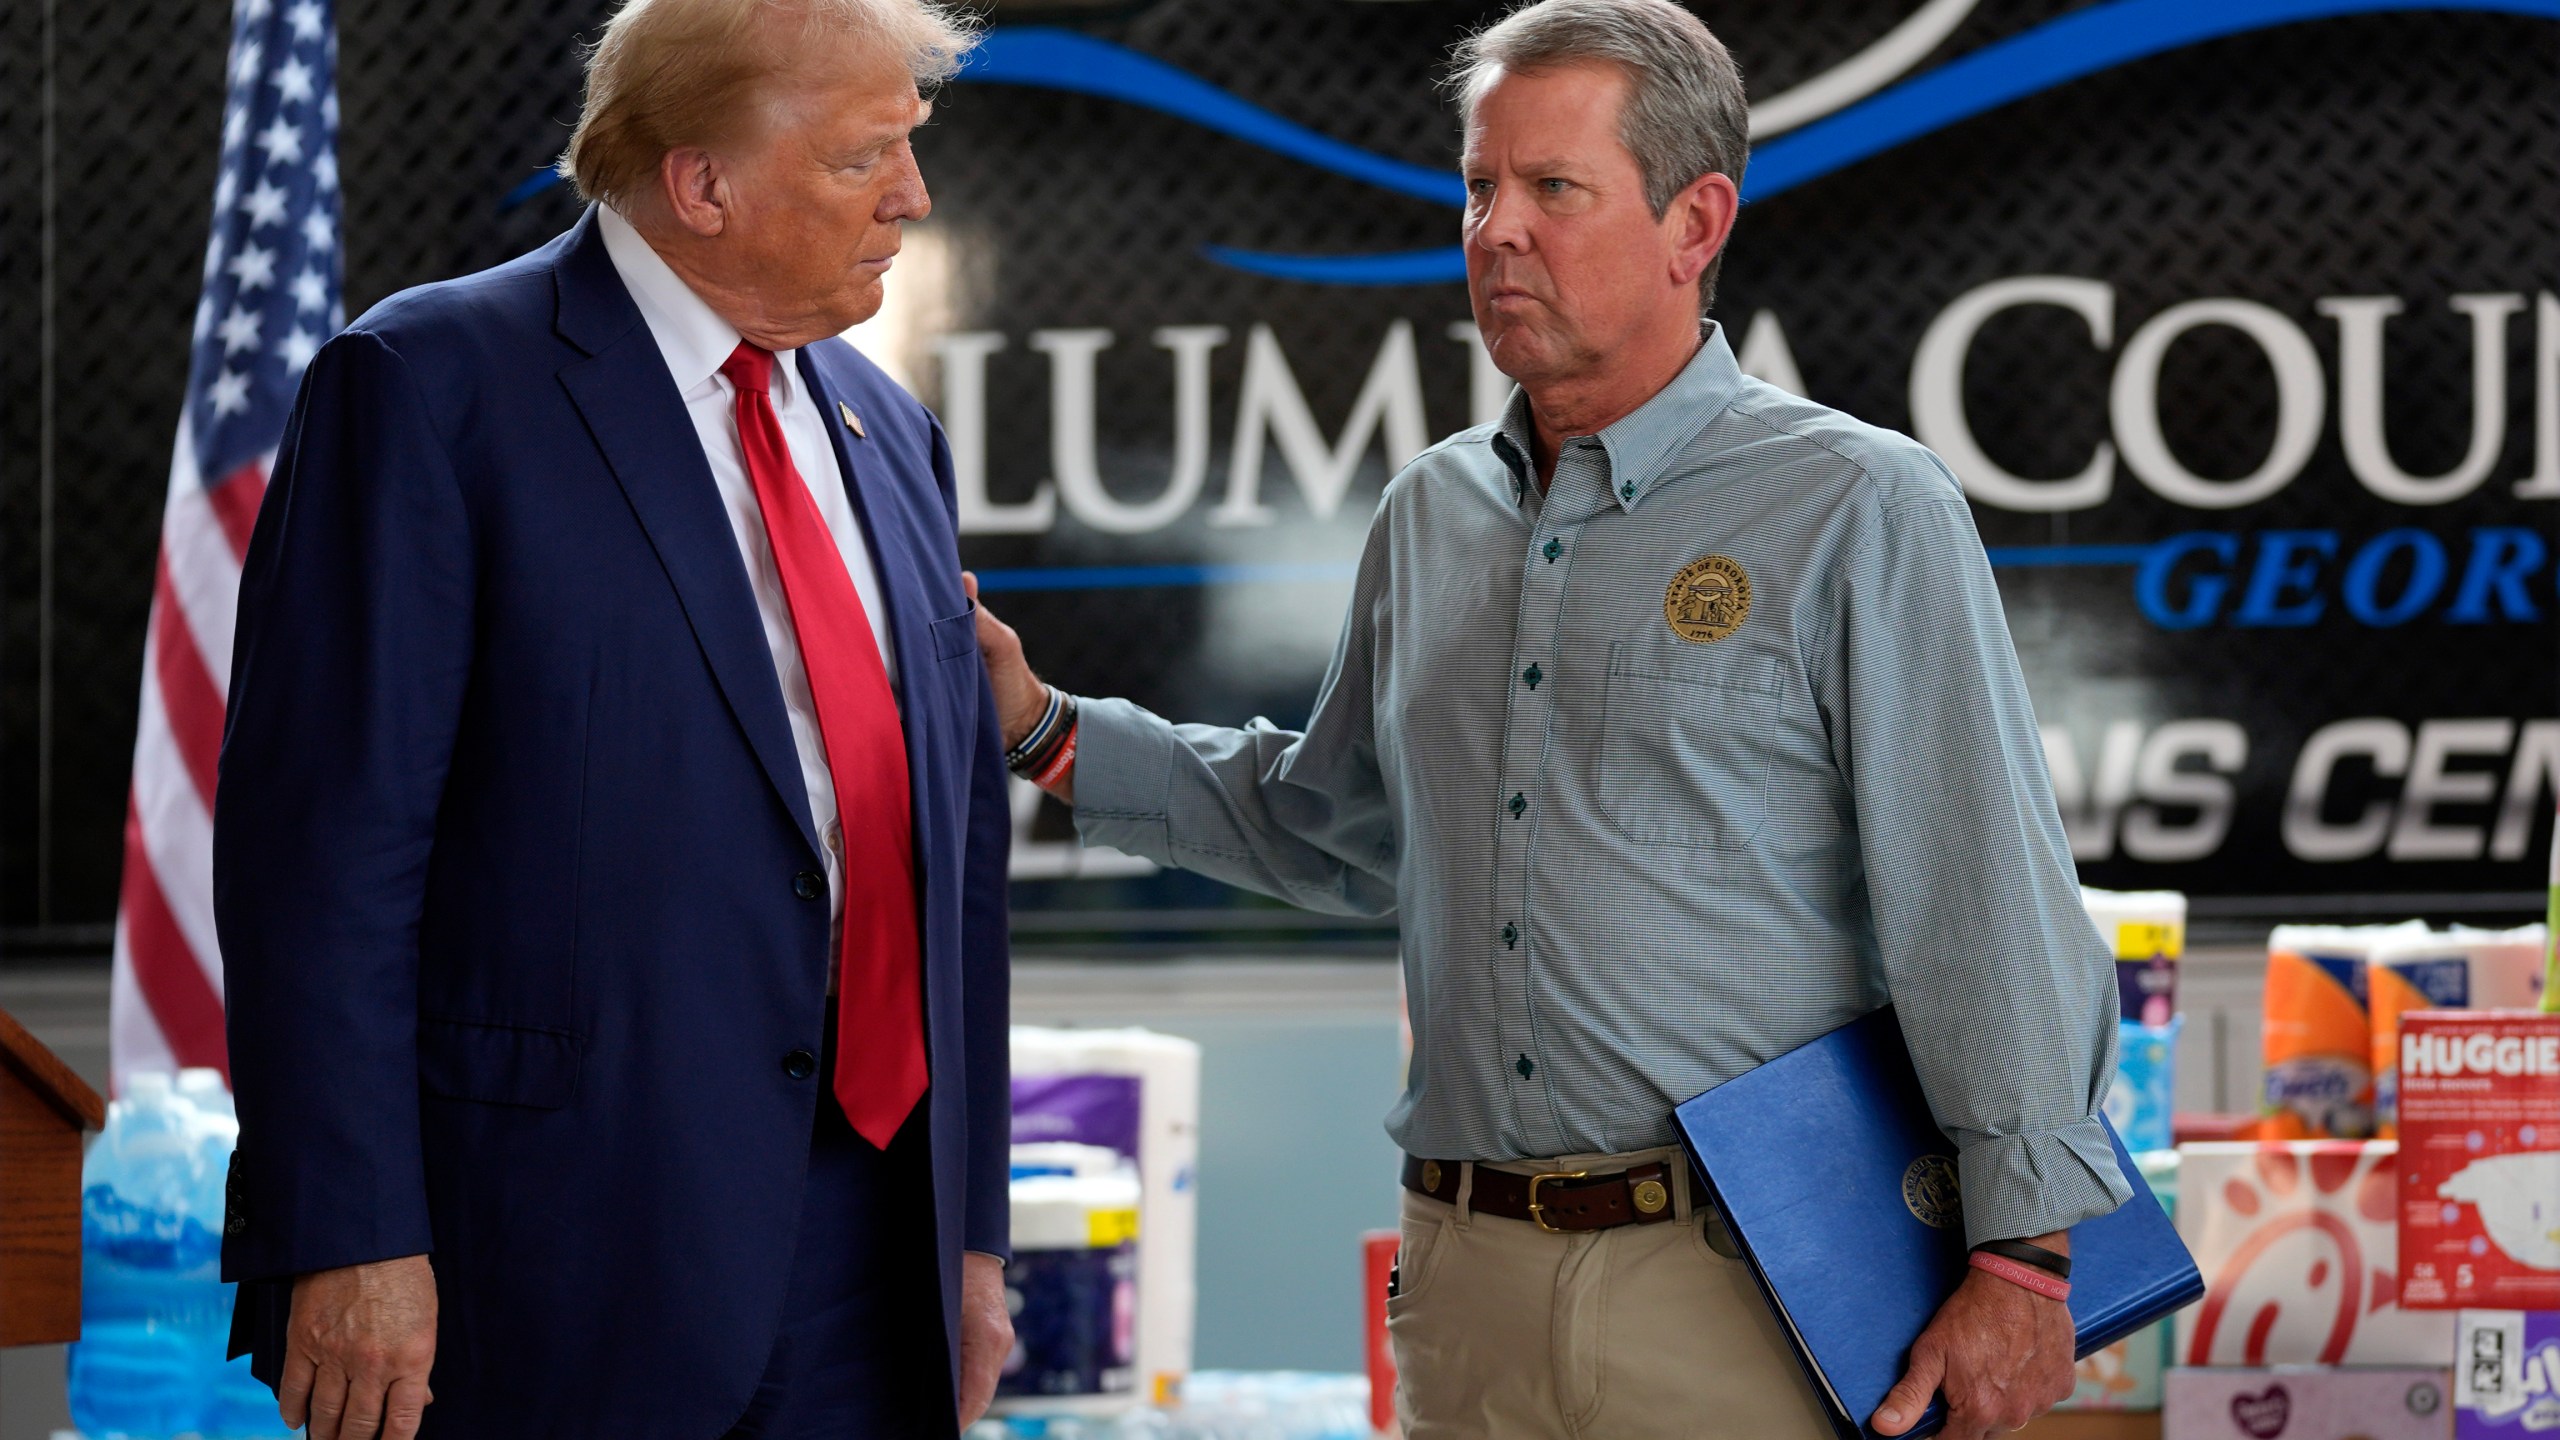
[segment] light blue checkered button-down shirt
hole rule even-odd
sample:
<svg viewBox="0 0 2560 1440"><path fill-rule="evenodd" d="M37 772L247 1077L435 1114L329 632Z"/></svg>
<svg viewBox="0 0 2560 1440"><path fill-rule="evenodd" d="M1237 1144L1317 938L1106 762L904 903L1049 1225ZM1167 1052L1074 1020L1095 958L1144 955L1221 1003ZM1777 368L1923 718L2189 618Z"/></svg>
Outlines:
<svg viewBox="0 0 2560 1440"><path fill-rule="evenodd" d="M1075 784L1081 836L1323 911L1400 917L1415 1059L1387 1128L1407 1153L1448 1160L1531 1158L1668 1145L1673 1106L1888 1002L1896 1004L1934 1114L1959 1147L1967 1226L1974 1240L2042 1234L2109 1211L2129 1194L2095 1115L2112 1077L2117 1006L2108 955L2084 911L1998 595L1966 505L1947 469L1922 446L1742 375L1719 329L1653 400L1597 436L1568 440L1544 495L1530 474L1528 409L1516 391L1501 423L1460 433L1418 457L1388 486L1368 536L1344 629L1307 732L1172 724L1122 700L1085 701Z"/></svg>

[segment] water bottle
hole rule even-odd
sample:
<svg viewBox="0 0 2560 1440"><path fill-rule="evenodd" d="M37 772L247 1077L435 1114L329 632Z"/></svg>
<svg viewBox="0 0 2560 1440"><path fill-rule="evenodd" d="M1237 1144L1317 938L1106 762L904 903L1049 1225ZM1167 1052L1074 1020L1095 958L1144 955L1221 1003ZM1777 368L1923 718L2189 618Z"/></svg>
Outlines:
<svg viewBox="0 0 2560 1440"><path fill-rule="evenodd" d="M69 1399L74 1421L90 1437L167 1436L199 1430L206 1394L205 1336L218 1317L227 1326L228 1304L218 1277L220 1211L204 1211L203 1159L194 1106L176 1095L168 1074L145 1072L128 1077L126 1096L111 1107L105 1131L91 1148L83 1167L83 1336L69 1354Z"/></svg>

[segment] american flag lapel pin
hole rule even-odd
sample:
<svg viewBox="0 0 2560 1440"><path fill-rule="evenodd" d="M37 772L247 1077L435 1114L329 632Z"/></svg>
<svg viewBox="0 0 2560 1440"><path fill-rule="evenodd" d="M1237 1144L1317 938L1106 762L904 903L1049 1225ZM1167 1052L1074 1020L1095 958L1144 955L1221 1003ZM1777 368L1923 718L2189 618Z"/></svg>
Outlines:
<svg viewBox="0 0 2560 1440"><path fill-rule="evenodd" d="M860 419L846 402L838 401L838 409L845 426L858 438L867 438L867 434Z"/></svg>

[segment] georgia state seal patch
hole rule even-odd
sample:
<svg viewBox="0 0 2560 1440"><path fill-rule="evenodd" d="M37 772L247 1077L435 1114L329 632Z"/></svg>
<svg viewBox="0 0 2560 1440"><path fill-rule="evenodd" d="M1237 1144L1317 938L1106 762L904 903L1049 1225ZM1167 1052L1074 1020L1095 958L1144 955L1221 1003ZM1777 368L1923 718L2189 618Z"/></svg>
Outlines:
<svg viewBox="0 0 2560 1440"><path fill-rule="evenodd" d="M1751 604L1751 585L1741 565L1722 555L1708 555L1687 566L1669 583L1663 607L1669 627L1684 640L1701 643L1723 639L1737 631L1747 619Z"/></svg>

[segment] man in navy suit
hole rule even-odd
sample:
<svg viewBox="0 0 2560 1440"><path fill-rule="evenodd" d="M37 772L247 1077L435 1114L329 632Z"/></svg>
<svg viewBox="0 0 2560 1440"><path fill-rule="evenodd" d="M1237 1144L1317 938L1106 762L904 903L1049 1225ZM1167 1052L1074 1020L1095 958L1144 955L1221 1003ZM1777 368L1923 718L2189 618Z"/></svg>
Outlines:
<svg viewBox="0 0 2560 1440"><path fill-rule="evenodd" d="M1000 1274L1008 1249L1004 758L957 558L950 453L934 418L836 335L875 312L902 226L930 209L908 138L971 39L933 0L629 0L590 59L585 110L564 167L594 204L569 233L514 263L386 300L313 360L245 566L216 843L217 900L242 1134L231 1177L224 1272L243 1283L233 1338L313 1437L949 1437L984 1410L1011 1339Z"/></svg>

